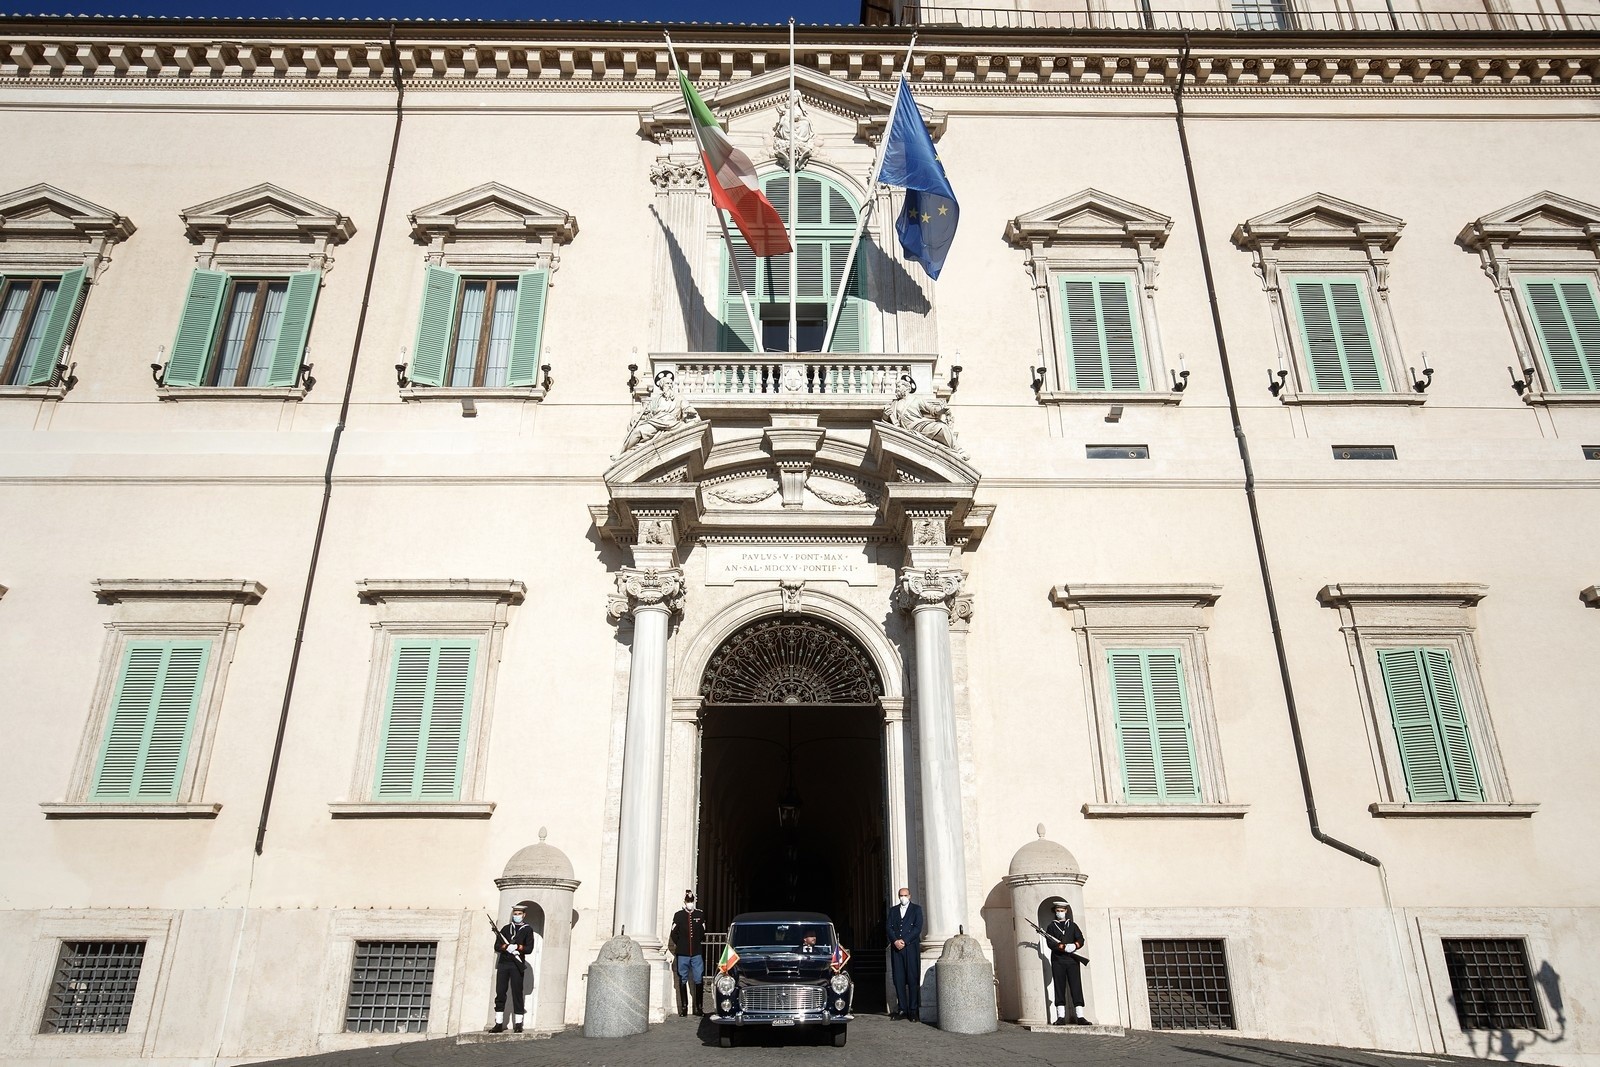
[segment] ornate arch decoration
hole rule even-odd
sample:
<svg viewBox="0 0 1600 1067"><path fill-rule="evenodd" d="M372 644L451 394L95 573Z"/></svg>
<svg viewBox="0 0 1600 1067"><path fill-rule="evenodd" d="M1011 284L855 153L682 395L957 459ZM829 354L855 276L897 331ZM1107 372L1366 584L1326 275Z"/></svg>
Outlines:
<svg viewBox="0 0 1600 1067"><path fill-rule="evenodd" d="M843 631L819 619L792 615L768 616L746 625L722 642L708 663L700 688L706 706L757 706L787 704L822 705L871 705L883 694L883 686L873 661L860 644Z"/></svg>

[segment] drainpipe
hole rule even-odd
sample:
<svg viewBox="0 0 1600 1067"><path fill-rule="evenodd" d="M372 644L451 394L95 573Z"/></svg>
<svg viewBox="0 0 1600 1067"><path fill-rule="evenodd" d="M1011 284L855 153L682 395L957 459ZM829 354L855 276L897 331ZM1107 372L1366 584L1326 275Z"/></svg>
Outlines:
<svg viewBox="0 0 1600 1067"><path fill-rule="evenodd" d="M394 121L392 140L359 314L349 360L349 368L337 422L329 446L323 479L323 493L309 561L273 749L266 782L254 847L255 854L259 856L262 852L303 645L313 589L331 502L333 469L347 423L364 330L367 319L395 169L403 119L404 83L400 69L395 24L391 22L389 40L392 78L395 86Z"/></svg>
<svg viewBox="0 0 1600 1067"><path fill-rule="evenodd" d="M1379 859L1324 832L1320 826L1297 706L1263 534L1255 485L1255 477L1246 434L1243 428L1222 323L1194 169L1185 124L1183 97L1191 49L1188 33L1184 33L1179 74L1174 90L1175 116L1218 353L1231 421L1245 477L1244 486L1261 581L1263 588L1311 835L1320 843L1384 871Z"/></svg>

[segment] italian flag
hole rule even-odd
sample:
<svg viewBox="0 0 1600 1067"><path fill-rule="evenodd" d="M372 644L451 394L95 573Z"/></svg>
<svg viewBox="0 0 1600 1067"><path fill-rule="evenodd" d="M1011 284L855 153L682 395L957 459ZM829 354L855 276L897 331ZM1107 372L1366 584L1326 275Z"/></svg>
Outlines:
<svg viewBox="0 0 1600 1067"><path fill-rule="evenodd" d="M726 973L737 963L740 958L731 945L725 945L722 955L717 966L719 973Z"/></svg>
<svg viewBox="0 0 1600 1067"><path fill-rule="evenodd" d="M728 212L756 256L767 257L791 252L791 244L784 225L777 211L761 192L753 164L747 155L732 145L711 112L681 71L680 83L691 122L695 125L703 163L714 204Z"/></svg>

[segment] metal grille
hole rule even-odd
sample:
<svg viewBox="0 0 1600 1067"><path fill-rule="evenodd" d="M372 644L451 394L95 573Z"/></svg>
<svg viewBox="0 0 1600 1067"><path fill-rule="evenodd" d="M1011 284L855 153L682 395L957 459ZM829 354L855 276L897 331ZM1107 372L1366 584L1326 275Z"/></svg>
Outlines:
<svg viewBox="0 0 1600 1067"><path fill-rule="evenodd" d="M1152 1029L1235 1029L1235 1024L1224 944L1221 939L1145 939L1143 949Z"/></svg>
<svg viewBox="0 0 1600 1067"><path fill-rule="evenodd" d="M882 688L871 660L855 641L829 626L807 618L762 619L731 636L716 652L706 670L701 694L710 705L834 704L869 704L875 702Z"/></svg>
<svg viewBox="0 0 1600 1067"><path fill-rule="evenodd" d="M420 1033L427 1031L437 945L432 942L363 941L356 944L345 1023L346 1032Z"/></svg>
<svg viewBox="0 0 1600 1067"><path fill-rule="evenodd" d="M1494 1029L1542 1029L1543 1020L1531 980L1525 944L1521 939L1443 939L1443 948L1458 1018L1463 1030Z"/></svg>
<svg viewBox="0 0 1600 1067"><path fill-rule="evenodd" d="M144 941L108 941L80 942L70 941L62 943L41 1031L45 1033L120 1033L127 1032L145 948Z"/></svg>
<svg viewBox="0 0 1600 1067"><path fill-rule="evenodd" d="M742 1007L748 1012L794 1013L821 1010L824 1005L825 989L821 986L771 985L747 986L741 993Z"/></svg>

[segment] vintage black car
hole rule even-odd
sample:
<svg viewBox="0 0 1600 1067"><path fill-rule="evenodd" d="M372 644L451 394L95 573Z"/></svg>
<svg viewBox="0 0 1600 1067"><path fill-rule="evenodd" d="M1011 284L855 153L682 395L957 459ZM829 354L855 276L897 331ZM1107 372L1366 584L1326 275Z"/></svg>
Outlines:
<svg viewBox="0 0 1600 1067"><path fill-rule="evenodd" d="M709 1020L719 1026L720 1046L731 1047L738 1027L755 1026L826 1026L836 1047L845 1045L854 989L845 967L848 955L838 943L833 924L826 914L785 911L744 913L736 917L729 928L725 960L732 964L716 976L714 1011Z"/></svg>

